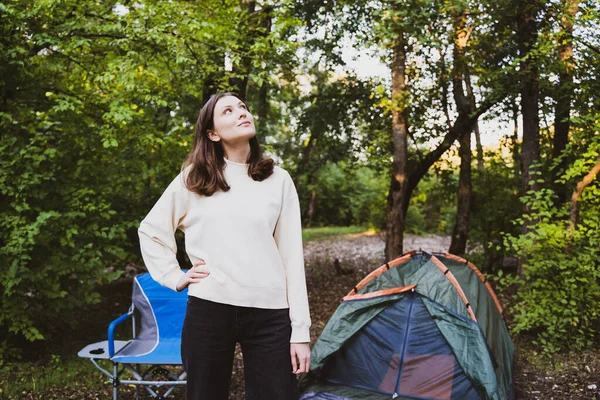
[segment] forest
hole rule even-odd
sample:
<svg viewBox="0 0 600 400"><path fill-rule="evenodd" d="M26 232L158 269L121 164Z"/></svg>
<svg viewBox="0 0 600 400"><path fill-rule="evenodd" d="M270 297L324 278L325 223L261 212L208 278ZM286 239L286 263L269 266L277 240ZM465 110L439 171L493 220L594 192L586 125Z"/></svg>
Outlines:
<svg viewBox="0 0 600 400"><path fill-rule="evenodd" d="M266 153L293 176L300 199L305 232L344 227L375 232L385 242L380 259L390 260L407 251L405 237L433 235L450 238L446 251L469 259L488 277L506 306L505 319L515 342L528 342L530 358L554 367L567 355L587 354L596 362L588 383L594 394L560 398L600 398L600 200L600 4L595 0L204 0L198 1L4 0L0 10L0 382L13 381L15 364L33 369L59 365L72 354L61 354L64 344L52 346L83 326L81 316L106 304L107 288L143 268L137 232L140 222L179 170L192 144L194 127L201 106L214 92L233 91L245 98L257 124L257 135ZM41 393L24 381L25 398L64 398ZM182 267L188 263L183 246L178 254Z"/></svg>

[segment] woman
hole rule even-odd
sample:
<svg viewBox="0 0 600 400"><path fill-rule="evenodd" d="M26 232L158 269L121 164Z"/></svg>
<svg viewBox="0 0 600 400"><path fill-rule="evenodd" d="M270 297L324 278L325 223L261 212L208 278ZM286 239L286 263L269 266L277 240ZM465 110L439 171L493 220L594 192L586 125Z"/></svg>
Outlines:
<svg viewBox="0 0 600 400"><path fill-rule="evenodd" d="M162 285L178 291L188 288L188 303L182 334L182 361L187 374L187 399L202 400L226 400L228 396L235 347L238 342L243 351L246 399L288 400L298 398L295 375L308 372L310 360L309 335L310 321L303 258L299 201L293 182L286 171L274 165L273 160L262 156L262 150L256 137L253 118L244 102L237 94L229 92L213 95L202 108L196 125L194 145L181 170L139 226L140 245L144 261L153 278ZM177 229L184 231L186 251L194 266L186 272L182 271L176 259L176 245L174 234Z"/></svg>

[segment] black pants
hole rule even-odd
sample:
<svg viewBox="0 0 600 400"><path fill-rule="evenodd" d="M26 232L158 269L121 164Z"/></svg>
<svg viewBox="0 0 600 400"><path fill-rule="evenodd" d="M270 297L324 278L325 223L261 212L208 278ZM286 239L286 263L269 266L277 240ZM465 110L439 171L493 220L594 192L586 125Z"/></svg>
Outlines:
<svg viewBox="0 0 600 400"><path fill-rule="evenodd" d="M295 376L292 372L290 350L291 328L288 309L264 309L227 305L189 296L182 334L181 352L183 365L187 374L186 400L227 400L229 392L236 343L240 343L243 354L246 400L294 400L298 398L298 394Z"/></svg>

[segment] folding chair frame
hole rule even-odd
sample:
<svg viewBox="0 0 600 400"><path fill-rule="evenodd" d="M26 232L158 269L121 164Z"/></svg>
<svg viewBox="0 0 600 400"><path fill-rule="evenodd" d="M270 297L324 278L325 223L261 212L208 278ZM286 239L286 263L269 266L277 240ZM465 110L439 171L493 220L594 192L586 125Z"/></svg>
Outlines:
<svg viewBox="0 0 600 400"><path fill-rule="evenodd" d="M89 358L93 365L110 379L113 387L113 400L118 400L118 391L119 385L136 385L136 399L139 399L140 386L144 387L151 397L157 399L167 399L177 386L185 385L187 376L184 370L178 375L165 369L162 365L122 363L112 359L116 355L136 338L136 321L134 312L135 308L132 303L128 313L122 315L111 322L108 328L108 340L91 344L82 349L78 354L81 358ZM114 333L117 326L131 317L132 321L132 340L124 341L114 339ZM99 360L110 360L112 364L112 373L99 364ZM152 377L158 374L166 375L169 380L151 380ZM120 379L121 375L127 371L134 379ZM162 393L158 393L162 387L168 387L168 389ZM143 365L151 365L145 370L141 369Z"/></svg>

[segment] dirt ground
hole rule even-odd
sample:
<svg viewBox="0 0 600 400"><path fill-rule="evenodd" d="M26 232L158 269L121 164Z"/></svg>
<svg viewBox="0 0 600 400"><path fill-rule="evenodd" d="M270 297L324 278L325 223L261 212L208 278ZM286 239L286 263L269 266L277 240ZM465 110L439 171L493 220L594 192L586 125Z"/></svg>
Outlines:
<svg viewBox="0 0 600 400"><path fill-rule="evenodd" d="M384 263L384 239L376 234L358 234L325 238L307 243L305 247L306 272L312 323L311 338L313 344L345 294L369 272ZM515 338L516 357L514 371L516 399L537 400L572 399L583 400L600 399L600 349L590 349L583 354L561 355L552 368L531 361L530 355L536 352L526 338ZM81 322L97 333L105 330L106 323L116 316L105 315L107 311L117 306L123 308L130 293L130 282L122 282L102 289L104 302L96 306L97 314L87 312L89 319ZM106 390L92 392L78 384L59 387L40 394L33 391L23 394L23 399L103 399L112 397L110 383L106 382ZM446 252L450 243L450 238L437 236L418 237L409 235L405 238L404 249L432 252ZM234 363L230 399L244 399L242 354L238 349ZM69 353L76 354L82 339L69 337L69 332L65 332L65 343L61 351L67 357ZM135 399L133 388L121 388L119 398L124 400ZM175 399L184 398L182 387L176 391ZM151 398L142 392L142 399ZM98 372L98 379L106 380ZM119 296L114 296L114 292L118 292Z"/></svg>

